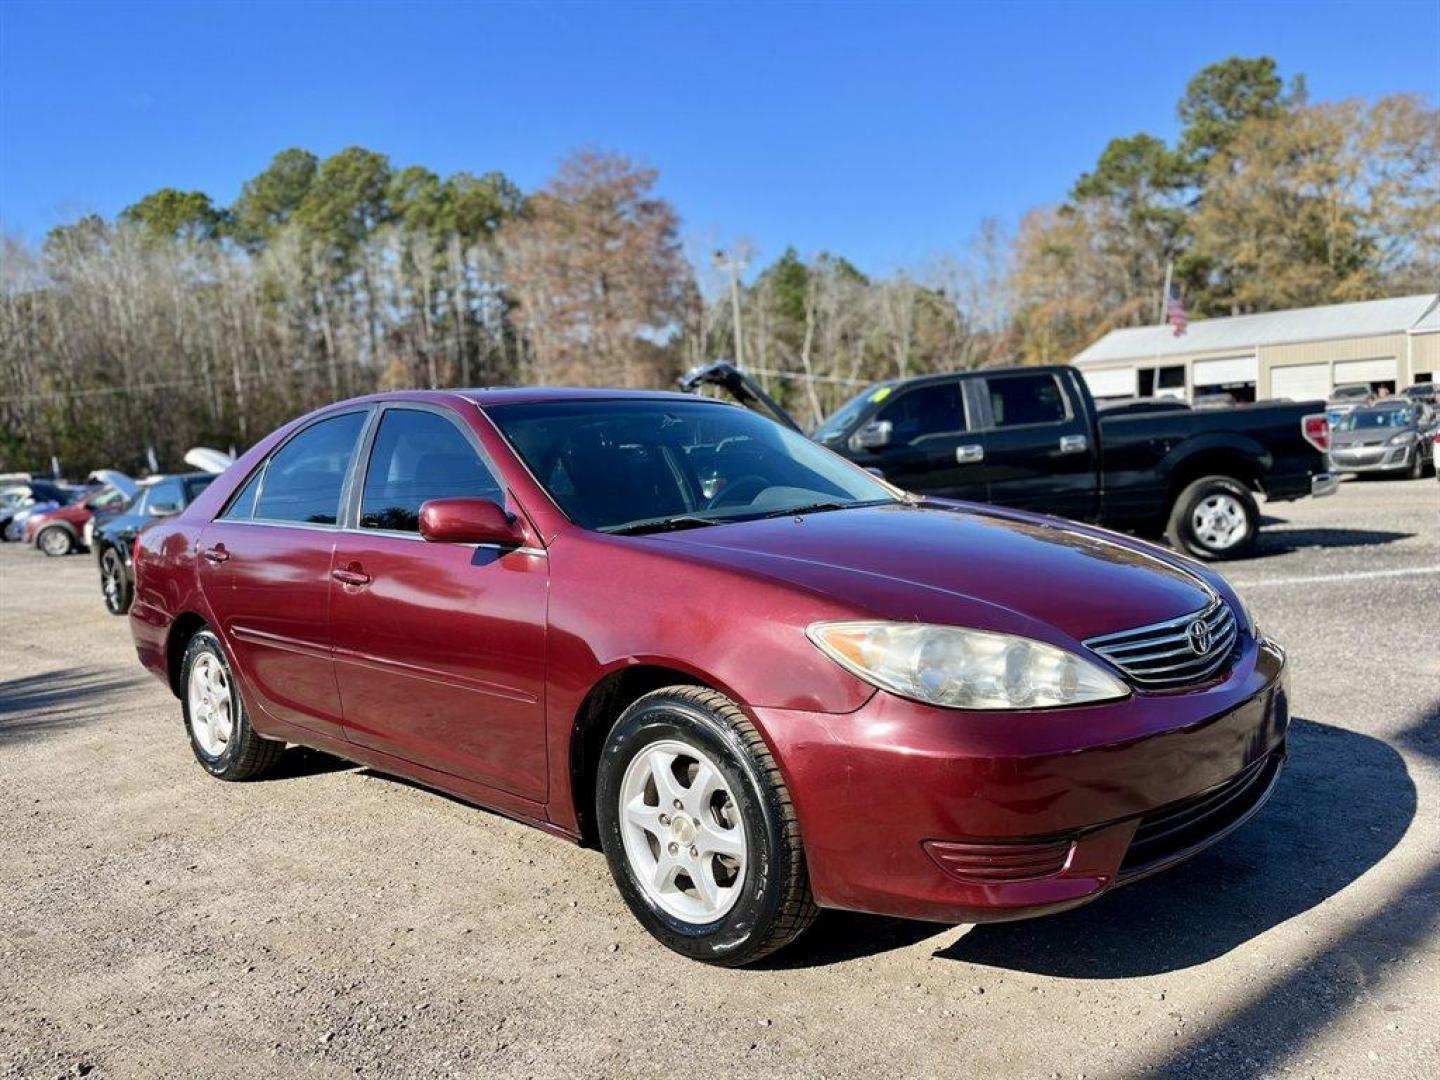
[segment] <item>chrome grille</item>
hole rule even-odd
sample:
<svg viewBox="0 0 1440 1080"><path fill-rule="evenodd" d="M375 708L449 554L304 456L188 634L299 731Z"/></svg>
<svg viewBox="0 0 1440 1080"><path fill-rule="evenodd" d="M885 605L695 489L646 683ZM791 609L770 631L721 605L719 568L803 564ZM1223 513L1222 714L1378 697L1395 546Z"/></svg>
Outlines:
<svg viewBox="0 0 1440 1080"><path fill-rule="evenodd" d="M1146 688L1172 688L1201 682L1218 673L1233 654L1238 637L1238 622L1227 604L1217 598L1202 610L1164 622L1088 639L1084 644L1117 667L1137 685ZM1208 647L1199 653L1192 640L1197 636L1208 637ZM1190 627L1198 622L1204 626L1204 634L1192 635Z"/></svg>

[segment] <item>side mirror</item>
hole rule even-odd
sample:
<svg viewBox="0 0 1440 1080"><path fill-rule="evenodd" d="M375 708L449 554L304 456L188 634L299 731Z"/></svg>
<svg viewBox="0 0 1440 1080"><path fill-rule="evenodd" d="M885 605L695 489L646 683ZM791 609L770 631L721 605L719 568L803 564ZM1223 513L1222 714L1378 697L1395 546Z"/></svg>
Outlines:
<svg viewBox="0 0 1440 1080"><path fill-rule="evenodd" d="M524 544L524 536L515 518L494 501L482 498L458 497L429 500L422 504L420 512L420 534L425 540L440 543L476 543L516 547Z"/></svg>
<svg viewBox="0 0 1440 1080"><path fill-rule="evenodd" d="M891 421L871 421L862 427L852 436L851 444L854 449L860 450L864 449L873 450L880 449L890 444L893 434L893 426Z"/></svg>

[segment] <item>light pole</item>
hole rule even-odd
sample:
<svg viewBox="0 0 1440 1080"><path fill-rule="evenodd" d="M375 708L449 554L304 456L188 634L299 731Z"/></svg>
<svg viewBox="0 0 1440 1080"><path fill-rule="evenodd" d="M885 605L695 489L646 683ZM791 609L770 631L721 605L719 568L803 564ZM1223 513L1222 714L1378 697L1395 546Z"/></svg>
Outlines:
<svg viewBox="0 0 1440 1080"><path fill-rule="evenodd" d="M748 264L742 256L733 255L722 249L717 249L712 256L716 267L727 272L729 276L732 310L734 342L734 359L737 367L744 368L739 277Z"/></svg>

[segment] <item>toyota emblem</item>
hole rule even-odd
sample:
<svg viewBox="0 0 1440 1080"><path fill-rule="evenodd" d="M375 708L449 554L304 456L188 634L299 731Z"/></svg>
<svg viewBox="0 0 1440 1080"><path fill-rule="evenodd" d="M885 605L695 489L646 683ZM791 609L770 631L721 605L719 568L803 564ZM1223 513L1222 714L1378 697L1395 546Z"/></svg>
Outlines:
<svg viewBox="0 0 1440 1080"><path fill-rule="evenodd" d="M1210 650L1211 642L1211 630L1205 622L1197 619L1188 626L1187 635L1191 649L1198 656L1203 656Z"/></svg>

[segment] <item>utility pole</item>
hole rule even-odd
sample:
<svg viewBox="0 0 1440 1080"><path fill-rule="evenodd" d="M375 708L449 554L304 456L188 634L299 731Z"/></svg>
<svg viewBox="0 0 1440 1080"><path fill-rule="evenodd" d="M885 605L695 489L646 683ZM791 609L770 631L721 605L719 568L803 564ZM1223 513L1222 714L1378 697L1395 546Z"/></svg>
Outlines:
<svg viewBox="0 0 1440 1080"><path fill-rule="evenodd" d="M713 260L717 268L727 271L729 276L732 309L734 344L734 359L737 367L744 367L739 277L748 264L742 256L733 255L722 249L714 251Z"/></svg>

